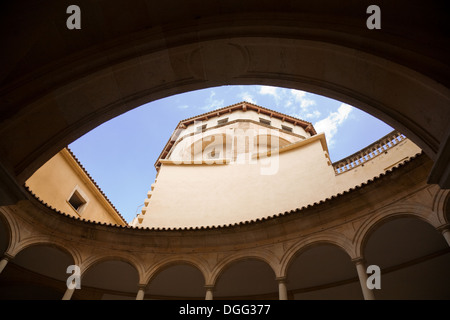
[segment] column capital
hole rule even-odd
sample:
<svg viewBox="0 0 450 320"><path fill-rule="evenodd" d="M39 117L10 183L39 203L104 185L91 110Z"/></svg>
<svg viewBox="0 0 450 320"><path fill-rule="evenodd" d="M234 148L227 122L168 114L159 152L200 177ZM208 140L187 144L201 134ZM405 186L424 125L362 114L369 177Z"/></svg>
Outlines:
<svg viewBox="0 0 450 320"><path fill-rule="evenodd" d="M360 257L353 258L351 261L356 264L364 264L366 262L364 257L360 256Z"/></svg>
<svg viewBox="0 0 450 320"><path fill-rule="evenodd" d="M136 296L136 300L144 300L145 294L145 292L146 284L138 284L138 291Z"/></svg>
<svg viewBox="0 0 450 320"><path fill-rule="evenodd" d="M282 282L283 283L287 283L287 277L285 276L278 276L280 277L276 277L275 279L278 283Z"/></svg>
<svg viewBox="0 0 450 320"><path fill-rule="evenodd" d="M6 259L4 260L10 261L14 259L14 256L10 255L10 254L5 252L2 257L1 259Z"/></svg>
<svg viewBox="0 0 450 320"><path fill-rule="evenodd" d="M142 290L145 291L147 284L138 284L138 290Z"/></svg>
<svg viewBox="0 0 450 320"><path fill-rule="evenodd" d="M213 295L214 285L205 285L206 292L205 296L205 300L213 300Z"/></svg>
<svg viewBox="0 0 450 320"><path fill-rule="evenodd" d="M439 226L435 229L437 230L442 233L442 232L446 231L450 231L450 223L446 223L444 224Z"/></svg>

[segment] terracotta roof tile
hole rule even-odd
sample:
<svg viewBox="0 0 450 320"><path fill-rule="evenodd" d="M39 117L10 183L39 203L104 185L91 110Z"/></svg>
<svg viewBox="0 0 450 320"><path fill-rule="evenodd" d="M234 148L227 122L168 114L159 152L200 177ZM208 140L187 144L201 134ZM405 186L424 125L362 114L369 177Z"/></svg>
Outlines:
<svg viewBox="0 0 450 320"><path fill-rule="evenodd" d="M123 226L109 223L103 223L89 220L79 217L75 217L62 212L52 207L43 201L30 190L28 186L25 186L26 190L39 202L46 207L57 213L73 219L98 225L104 225L116 228L136 229L154 231L172 231L205 230L211 230L229 228L245 225L263 223L261 222L277 219L285 216L297 214L307 209L319 206L339 198L357 190L361 189L387 176L417 158L425 154L421 152L398 164L385 172L347 190L336 194L317 202L288 211L282 212L269 216L250 220L227 224L210 226L184 227L181 228L177 227L160 227L156 228L144 227L136 227L128 225Z"/></svg>
<svg viewBox="0 0 450 320"><path fill-rule="evenodd" d="M177 124L176 128L166 144L158 157L157 161L155 163L155 167L158 167L159 160L164 158L162 154L168 154L174 143L180 133L179 129L183 126L189 125L198 119L202 119L210 116L215 117L228 112L237 110L241 109L245 107L247 111L248 110L256 110L280 119L298 124L306 130L311 132L311 135L316 135L317 133L311 123L307 121L300 119L272 110L266 108L255 104L244 101L238 103L192 117L182 120Z"/></svg>

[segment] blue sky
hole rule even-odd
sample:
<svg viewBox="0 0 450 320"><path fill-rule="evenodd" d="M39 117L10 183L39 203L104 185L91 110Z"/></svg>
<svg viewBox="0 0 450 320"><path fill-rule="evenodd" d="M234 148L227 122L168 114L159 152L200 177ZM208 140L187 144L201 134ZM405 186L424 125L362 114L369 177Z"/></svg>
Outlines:
<svg viewBox="0 0 450 320"><path fill-rule="evenodd" d="M311 122L314 126L317 132L325 132L332 162L345 157L363 148L393 130L390 126L358 109L338 101L303 91L289 89L255 85L256 86L223 86L176 95L149 103L134 109L103 124L71 143L69 147L99 186L125 219L130 222L140 210L156 174L154 163L180 120L240 102L246 101Z"/></svg>

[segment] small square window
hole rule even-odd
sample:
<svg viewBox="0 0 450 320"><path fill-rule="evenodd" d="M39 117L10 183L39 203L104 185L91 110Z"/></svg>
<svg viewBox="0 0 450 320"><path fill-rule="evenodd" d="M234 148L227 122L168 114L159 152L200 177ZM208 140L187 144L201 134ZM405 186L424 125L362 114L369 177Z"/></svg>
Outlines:
<svg viewBox="0 0 450 320"><path fill-rule="evenodd" d="M293 131L293 128L292 127L288 127L288 126L283 125L281 126L283 130L291 132Z"/></svg>
<svg viewBox="0 0 450 320"><path fill-rule="evenodd" d="M202 132L206 129L207 125L208 124L204 124L204 125L199 126L196 128L196 132Z"/></svg>
<svg viewBox="0 0 450 320"><path fill-rule="evenodd" d="M75 190L72 195L68 201L71 206L78 212L80 212L82 208L87 202L83 197L78 190Z"/></svg>
<svg viewBox="0 0 450 320"><path fill-rule="evenodd" d="M271 121L263 118L259 118L260 122L260 123L268 125L271 125Z"/></svg>
<svg viewBox="0 0 450 320"><path fill-rule="evenodd" d="M223 118L225 119L221 119L217 121L217 124L220 125L224 124L228 122L228 118Z"/></svg>

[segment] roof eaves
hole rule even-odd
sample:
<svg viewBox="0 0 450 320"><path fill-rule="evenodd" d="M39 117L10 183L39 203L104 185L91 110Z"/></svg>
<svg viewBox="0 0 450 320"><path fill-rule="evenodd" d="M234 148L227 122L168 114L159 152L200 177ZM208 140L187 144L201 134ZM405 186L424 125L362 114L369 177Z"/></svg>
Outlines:
<svg viewBox="0 0 450 320"><path fill-rule="evenodd" d="M213 230L238 227L238 226L262 223L266 221L274 220L289 215L298 214L303 211L316 207L342 197L350 193L363 188L389 175L413 160L418 158L424 154L422 151L384 172L358 185L324 199L305 206L288 211L282 212L266 217L249 220L228 224L208 226L184 227L160 227L154 228L125 225L125 226L113 224L108 224L72 216L62 212L50 206L34 194L28 186L25 186L26 190L37 200L46 207L57 213L73 219L98 225L106 225L111 227L141 230L158 231L185 231L208 230Z"/></svg>
<svg viewBox="0 0 450 320"><path fill-rule="evenodd" d="M114 210L122 221L123 223L128 224L127 222L117 209L112 203L89 173L87 171L72 151L67 145L66 149L79 166L90 180L96 188L104 198Z"/></svg>

